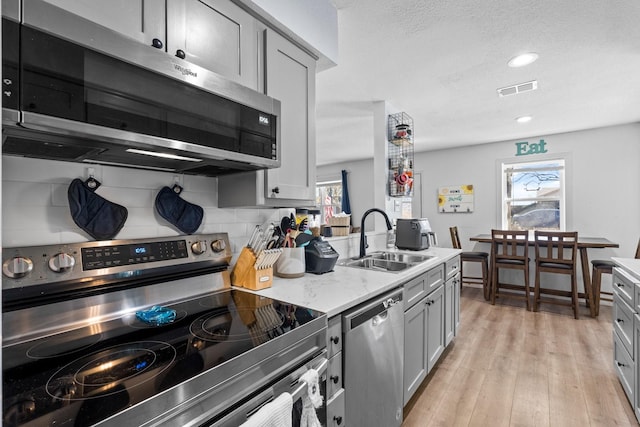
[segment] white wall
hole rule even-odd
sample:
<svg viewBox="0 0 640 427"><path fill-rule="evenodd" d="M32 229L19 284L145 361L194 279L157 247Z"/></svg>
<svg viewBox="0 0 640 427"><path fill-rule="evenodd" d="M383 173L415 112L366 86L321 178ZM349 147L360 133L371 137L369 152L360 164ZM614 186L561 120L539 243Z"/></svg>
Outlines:
<svg viewBox="0 0 640 427"><path fill-rule="evenodd" d="M415 153L415 168L422 176L422 212L438 235L440 246L451 247L448 228L455 225L459 229L463 250L489 250L488 245L474 244L468 240L473 235L490 232L490 228L499 228L499 203L497 159L516 159L515 141L537 142L544 138L549 154L566 153L571 160L567 174L567 229L576 230L583 236L605 237L621 246L616 249L593 249L589 251L590 258L633 257L640 233L640 123L630 124L561 134L536 136L529 138L452 149ZM370 160L318 167L319 172L344 169L350 170L350 195L362 195L357 204L351 199L355 217L360 214L373 202L371 185L373 173L369 168L374 163ZM437 213L437 190L439 186L474 184L475 208L474 213ZM603 279L603 290L610 288L610 276ZM517 157L518 160L535 160L535 155ZM578 281L583 282L579 273Z"/></svg>
<svg viewBox="0 0 640 427"><path fill-rule="evenodd" d="M103 184L96 193L109 200L127 207L129 217L116 239L162 237L182 234L155 213L154 202L157 192L164 186L172 186L177 176L184 189L182 196L185 200L202 206L205 213L202 225L197 233L228 232L234 253L247 243L249 236L255 225L280 220L281 216L294 211L289 209L218 209L217 204L217 179L211 178L125 168L2 156L2 246L7 247L77 242L93 239L76 226L70 215L67 194L68 184L75 178L86 179L89 166L95 168L95 177Z"/></svg>
<svg viewBox="0 0 640 427"><path fill-rule="evenodd" d="M448 227L458 225L464 250L471 249L472 245L468 238L476 234L489 232L492 227L500 229L497 159L535 160L537 155L515 157L515 142L520 141L538 142L541 138L545 140L548 154L568 153L571 161L567 175L567 230L578 230L581 235L603 237L620 244L620 249L593 251L593 257L633 256L640 233L640 123L553 135L545 135L522 139L447 150L416 153L415 160L416 168L423 173L422 195L423 199L423 211L443 242L449 243ZM437 190L439 186L473 184L475 196L475 209L473 213L437 213Z"/></svg>

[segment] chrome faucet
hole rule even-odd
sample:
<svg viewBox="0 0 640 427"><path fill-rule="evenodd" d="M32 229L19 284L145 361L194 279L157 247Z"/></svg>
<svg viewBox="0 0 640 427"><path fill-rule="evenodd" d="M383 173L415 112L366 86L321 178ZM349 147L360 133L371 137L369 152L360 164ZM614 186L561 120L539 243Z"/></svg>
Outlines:
<svg viewBox="0 0 640 427"><path fill-rule="evenodd" d="M388 230L392 230L392 226L390 221L387 215L383 210L377 208L373 208L366 211L363 215L361 221L360 249L359 258L363 258L366 254L366 247L369 247L366 243L365 228L365 220L368 215L373 212L379 212L384 216Z"/></svg>

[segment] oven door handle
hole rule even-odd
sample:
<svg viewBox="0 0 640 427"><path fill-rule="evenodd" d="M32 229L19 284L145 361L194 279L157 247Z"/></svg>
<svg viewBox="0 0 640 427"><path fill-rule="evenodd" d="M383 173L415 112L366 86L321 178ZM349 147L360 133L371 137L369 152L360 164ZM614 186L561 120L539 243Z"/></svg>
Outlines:
<svg viewBox="0 0 640 427"><path fill-rule="evenodd" d="M292 392L293 402L295 402L303 396L307 391L307 385L304 381L300 381L296 389ZM322 358L319 363L314 369L318 370L318 375L321 376L326 372L328 365L328 361L326 358Z"/></svg>
<svg viewBox="0 0 640 427"><path fill-rule="evenodd" d="M257 395L249 402L247 402L246 406L252 405L256 402L260 402L253 409L249 410L246 414L246 418L248 419L258 411L266 404L273 400L274 396L274 389L270 387Z"/></svg>
<svg viewBox="0 0 640 427"><path fill-rule="evenodd" d="M274 388L270 387L259 394L246 404L247 406L252 405L256 402L261 402L246 413L247 419L248 419L258 411L265 405L273 400L275 396ZM303 381L299 381L296 388L292 393L292 401L295 402L302 397L307 390L307 384ZM321 376L326 372L328 365L328 359L322 358L317 365L312 368L318 371L319 376Z"/></svg>

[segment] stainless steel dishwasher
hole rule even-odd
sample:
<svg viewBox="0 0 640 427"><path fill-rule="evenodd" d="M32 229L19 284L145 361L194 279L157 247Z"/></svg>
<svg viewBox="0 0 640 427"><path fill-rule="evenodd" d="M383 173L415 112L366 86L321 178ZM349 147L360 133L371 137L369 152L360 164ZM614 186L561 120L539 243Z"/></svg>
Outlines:
<svg viewBox="0 0 640 427"><path fill-rule="evenodd" d="M349 426L385 427L400 426L402 422L403 400L403 382L404 314L402 299L402 288L375 298L343 314L344 350L345 417Z"/></svg>

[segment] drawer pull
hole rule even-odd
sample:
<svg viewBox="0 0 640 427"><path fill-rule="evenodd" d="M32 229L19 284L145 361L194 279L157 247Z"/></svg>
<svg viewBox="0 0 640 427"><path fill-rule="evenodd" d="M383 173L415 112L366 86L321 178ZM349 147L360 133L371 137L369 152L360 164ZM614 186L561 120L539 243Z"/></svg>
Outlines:
<svg viewBox="0 0 640 427"><path fill-rule="evenodd" d="M619 323L623 323L625 321L622 319L618 318L615 320Z"/></svg>
<svg viewBox="0 0 640 427"><path fill-rule="evenodd" d="M337 384L339 381L339 376L335 375L335 376L333 375L329 377L331 381L335 384Z"/></svg>
<svg viewBox="0 0 640 427"><path fill-rule="evenodd" d="M334 416L333 418L335 421L337 425L341 425L342 421L342 417L340 416Z"/></svg>
<svg viewBox="0 0 640 427"><path fill-rule="evenodd" d="M620 288L624 287L624 284L622 283L616 283L616 286Z"/></svg>
<svg viewBox="0 0 640 427"><path fill-rule="evenodd" d="M338 344L339 342L339 337L337 336L332 336L331 339L330 339L333 344Z"/></svg>
<svg viewBox="0 0 640 427"><path fill-rule="evenodd" d="M616 361L617 365L620 367L625 367L626 365L620 362Z"/></svg>

